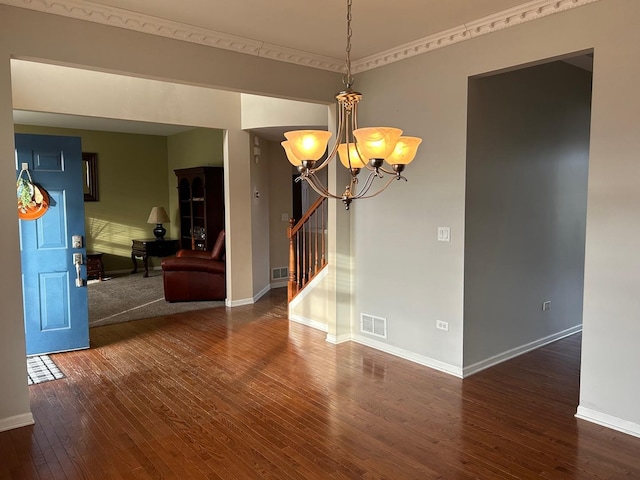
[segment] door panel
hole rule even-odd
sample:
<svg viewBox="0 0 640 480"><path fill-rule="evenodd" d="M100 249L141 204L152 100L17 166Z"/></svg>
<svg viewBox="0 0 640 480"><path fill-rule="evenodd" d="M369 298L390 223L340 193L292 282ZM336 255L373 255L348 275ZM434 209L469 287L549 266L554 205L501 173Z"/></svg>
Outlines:
<svg viewBox="0 0 640 480"><path fill-rule="evenodd" d="M72 249L71 235L81 235L84 239L84 197L82 185L82 158L80 138L16 134L16 171L20 171L22 164L27 163L33 182L44 188L50 198L50 207L43 216L35 220L19 220L22 270L23 298L27 354L32 355L85 348L89 347L87 297L85 267L81 266L82 286L76 287L76 269L73 263L73 253L81 253L85 259L85 247Z"/></svg>

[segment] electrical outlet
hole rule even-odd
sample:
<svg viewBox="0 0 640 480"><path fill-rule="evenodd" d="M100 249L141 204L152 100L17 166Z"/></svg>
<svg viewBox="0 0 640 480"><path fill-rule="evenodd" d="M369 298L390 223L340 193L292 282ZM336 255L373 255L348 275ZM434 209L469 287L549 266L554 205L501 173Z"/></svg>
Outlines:
<svg viewBox="0 0 640 480"><path fill-rule="evenodd" d="M437 329L440 329L444 331L448 331L449 329L449 327L448 322L440 320L438 320L437 319L436 324Z"/></svg>
<svg viewBox="0 0 640 480"><path fill-rule="evenodd" d="M551 301L544 301L542 304L542 311L546 311L550 310L551 305Z"/></svg>

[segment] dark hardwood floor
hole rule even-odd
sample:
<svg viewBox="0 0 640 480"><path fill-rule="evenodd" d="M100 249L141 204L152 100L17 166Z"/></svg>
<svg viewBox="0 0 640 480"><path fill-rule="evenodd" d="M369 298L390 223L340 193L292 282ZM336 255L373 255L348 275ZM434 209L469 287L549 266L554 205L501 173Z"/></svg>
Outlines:
<svg viewBox="0 0 640 480"><path fill-rule="evenodd" d="M0 479L313 479L640 479L640 440L575 418L579 385L580 335L573 336L472 376L464 381L354 343L327 344L324 333L286 321L286 293L282 289L271 293L255 305L228 310L219 308L91 329L91 350L52 355L67 378L29 387L36 425L0 433Z"/></svg>

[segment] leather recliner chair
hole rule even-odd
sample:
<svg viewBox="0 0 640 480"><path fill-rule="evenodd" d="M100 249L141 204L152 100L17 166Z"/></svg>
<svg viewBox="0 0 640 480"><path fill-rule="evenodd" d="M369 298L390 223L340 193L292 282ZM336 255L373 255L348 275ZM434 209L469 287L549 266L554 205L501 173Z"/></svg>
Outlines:
<svg viewBox="0 0 640 480"><path fill-rule="evenodd" d="M225 230L221 230L212 251L186 250L179 250L175 257L167 257L162 260L164 291L165 300L169 302L217 300L224 300L226 296Z"/></svg>

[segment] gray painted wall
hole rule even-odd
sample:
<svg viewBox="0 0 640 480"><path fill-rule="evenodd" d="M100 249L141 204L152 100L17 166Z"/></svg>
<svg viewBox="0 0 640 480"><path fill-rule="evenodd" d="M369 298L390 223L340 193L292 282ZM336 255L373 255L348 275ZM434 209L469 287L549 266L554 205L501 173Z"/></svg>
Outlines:
<svg viewBox="0 0 640 480"><path fill-rule="evenodd" d="M465 215L464 332L463 366L467 367L507 351L561 332L582 323L582 313L591 91L591 73L562 62L555 62L469 81L469 100ZM542 301L551 301L551 310L542 311Z"/></svg>
<svg viewBox="0 0 640 480"><path fill-rule="evenodd" d="M467 141L468 78L521 65L537 64L576 52L594 50L594 64L587 209L580 406L580 417L640 433L640 382L638 378L640 325L640 297L637 293L640 268L640 163L637 156L640 149L640 96L637 92L640 64L629 59L640 58L640 30L633 24L640 15L640 2L633 0L603 0L469 40L356 75L355 87L365 95L359 113L360 126L395 125L424 139L415 161L405 170L409 182L395 185L379 197L361 202L351 210L354 276L352 330L357 333L359 312L382 316L389 320L389 337L383 344L408 358L432 363L433 359L461 369L463 357L464 242ZM437 226L451 226L451 243L437 242ZM448 333L436 329L436 319L450 322Z"/></svg>

